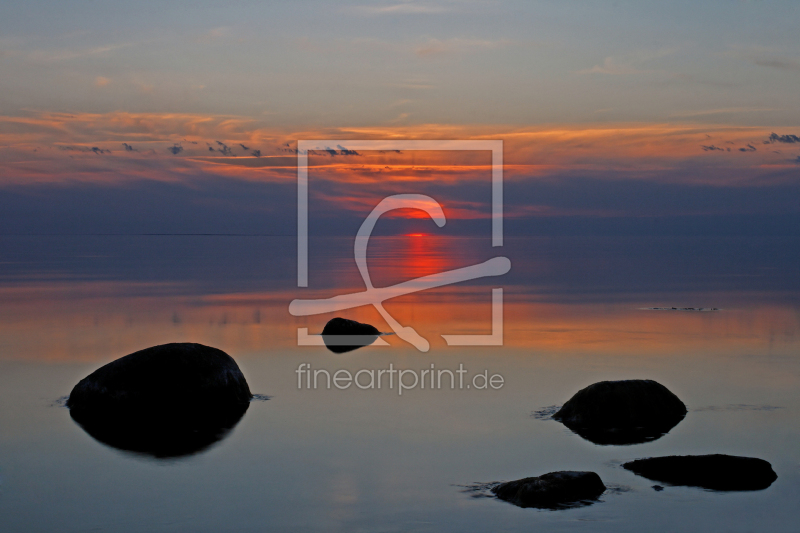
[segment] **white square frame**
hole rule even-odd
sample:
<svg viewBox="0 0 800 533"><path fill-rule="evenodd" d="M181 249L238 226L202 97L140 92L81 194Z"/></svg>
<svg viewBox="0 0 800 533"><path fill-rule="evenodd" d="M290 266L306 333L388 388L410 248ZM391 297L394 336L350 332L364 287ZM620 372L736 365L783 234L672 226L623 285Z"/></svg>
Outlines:
<svg viewBox="0 0 800 533"><path fill-rule="evenodd" d="M459 151L491 151L492 187L492 247L503 247L503 140L349 140L325 139L323 140L298 140L297 151L298 234L297 247L297 287L308 288L308 151L328 151L333 150L344 151L408 151L417 150L434 151L438 150ZM503 306L502 288L492 288L492 335L442 335L448 345L503 345ZM322 336L310 336L306 328L298 328L298 345L322 345ZM376 342L375 345L389 345L384 342Z"/></svg>

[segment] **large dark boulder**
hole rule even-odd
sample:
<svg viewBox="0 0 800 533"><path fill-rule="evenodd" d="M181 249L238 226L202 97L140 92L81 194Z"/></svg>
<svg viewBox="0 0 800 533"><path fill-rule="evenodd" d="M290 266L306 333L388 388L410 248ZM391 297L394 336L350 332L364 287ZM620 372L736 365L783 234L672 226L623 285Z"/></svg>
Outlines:
<svg viewBox="0 0 800 533"><path fill-rule="evenodd" d="M329 350L335 353L344 353L372 344L381 334L379 330L371 325L357 322L352 320L337 317L329 320L322 332L323 340Z"/></svg>
<svg viewBox="0 0 800 533"><path fill-rule="evenodd" d="M648 479L674 485L694 486L719 491L736 491L759 490L767 488L778 478L769 462L762 459L715 454L699 456L670 456L640 459L623 464L624 468Z"/></svg>
<svg viewBox="0 0 800 533"><path fill-rule="evenodd" d="M238 365L228 354L215 348L193 343L175 343L148 348L120 358L100 368L79 382L73 389L66 404L72 418L97 440L114 447L159 457L174 457L198 452L223 438L247 411L252 394Z"/></svg>
<svg viewBox="0 0 800 533"><path fill-rule="evenodd" d="M657 439L669 431L685 417L687 410L682 401L664 386L652 380L600 381L577 392L553 417L581 436L594 443L603 445L614 444L637 444Z"/></svg>
<svg viewBox="0 0 800 533"><path fill-rule="evenodd" d="M499 498L521 507L532 507L548 509L554 509L586 505L597 499L607 489L600 478L595 472L563 471L548 473L538 477L531 477L504 483L490 489Z"/></svg>

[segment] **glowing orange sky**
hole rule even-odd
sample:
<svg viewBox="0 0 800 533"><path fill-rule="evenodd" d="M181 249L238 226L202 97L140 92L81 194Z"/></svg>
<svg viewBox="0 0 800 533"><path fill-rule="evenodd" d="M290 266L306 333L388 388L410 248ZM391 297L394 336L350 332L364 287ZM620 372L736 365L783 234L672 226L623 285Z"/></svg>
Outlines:
<svg viewBox="0 0 800 533"><path fill-rule="evenodd" d="M248 117L155 113L72 114L40 112L23 117L0 116L0 163L2 184L78 180L98 182L131 179L190 180L193 171L200 170L212 175L239 179L264 181L293 179L296 160L292 150L297 139L328 138L353 139L447 139L504 139L505 179L533 179L566 169L572 171L617 171L626 178L648 179L664 170L691 167L704 170L691 176L692 182L735 183L750 176L729 172L731 168L746 169L756 175L778 168L793 168L796 149L789 145L763 144L775 128L688 123L653 124L641 123L587 125L565 124L540 125L528 127L427 125L411 127L349 128L291 131L276 129ZM483 154L415 153L412 157L374 152L358 156L312 157L310 162L324 179L370 182L376 180L461 180L482 177L489 162ZM231 149L234 158L220 152L218 141ZM166 149L178 145L181 151L174 156ZM252 157L252 149L260 150L262 157ZM674 180L686 180L675 174ZM721 148L704 151L703 147Z"/></svg>

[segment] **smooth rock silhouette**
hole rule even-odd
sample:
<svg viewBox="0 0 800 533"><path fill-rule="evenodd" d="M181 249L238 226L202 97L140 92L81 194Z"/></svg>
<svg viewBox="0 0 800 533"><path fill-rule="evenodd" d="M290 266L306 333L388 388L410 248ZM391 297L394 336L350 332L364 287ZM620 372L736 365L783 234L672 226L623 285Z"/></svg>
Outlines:
<svg viewBox="0 0 800 533"><path fill-rule="evenodd" d="M371 344L382 334L374 326L347 319L337 317L329 320L322 332L323 340L329 350L335 353L345 353Z"/></svg>
<svg viewBox="0 0 800 533"><path fill-rule="evenodd" d="M595 472L560 471L550 473L537 477L531 477L503 483L490 490L499 498L521 507L531 507L547 509L555 509L587 505L598 498L606 489L600 477Z"/></svg>
<svg viewBox="0 0 800 533"><path fill-rule="evenodd" d="M687 410L682 401L664 386L652 380L600 381L579 391L557 412L553 415L553 419L557 420L582 437L596 444L604 445L617 444L637 444L657 439L669 431L685 417Z"/></svg>
<svg viewBox="0 0 800 533"><path fill-rule="evenodd" d="M95 439L116 448L158 457L175 457L199 452L223 438L238 422L247 410L252 396L247 383L237 364L228 354L215 348L193 343L175 343L148 348L120 358L100 368L79 382L73 389L66 404L73 419Z"/></svg>
<svg viewBox="0 0 800 533"><path fill-rule="evenodd" d="M693 486L718 491L742 491L767 489L778 477L769 463L763 459L716 454L699 456L670 456L640 459L623 464L624 468L650 480L677 485Z"/></svg>

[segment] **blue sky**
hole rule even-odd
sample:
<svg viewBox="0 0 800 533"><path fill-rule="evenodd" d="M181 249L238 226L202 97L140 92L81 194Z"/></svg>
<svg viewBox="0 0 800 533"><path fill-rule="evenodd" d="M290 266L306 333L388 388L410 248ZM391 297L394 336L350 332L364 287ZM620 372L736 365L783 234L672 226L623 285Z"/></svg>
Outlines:
<svg viewBox="0 0 800 533"><path fill-rule="evenodd" d="M448 1L424 3L367 2L361 3L317 2L27 2L4 5L0 19L2 76L0 110L11 115L25 109L96 112L127 111L217 113L269 117L274 124L283 127L440 123L573 123L603 121L672 121L697 120L754 125L796 125L799 121L795 86L800 74L800 45L795 38L800 6L794 1L726 1L626 2L622 1L524 2Z"/></svg>

